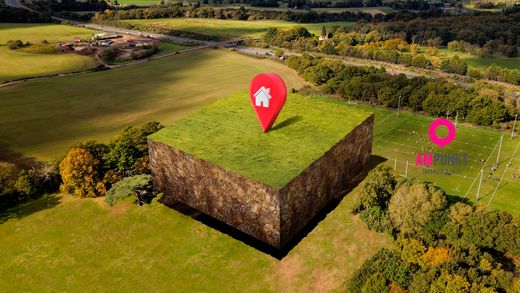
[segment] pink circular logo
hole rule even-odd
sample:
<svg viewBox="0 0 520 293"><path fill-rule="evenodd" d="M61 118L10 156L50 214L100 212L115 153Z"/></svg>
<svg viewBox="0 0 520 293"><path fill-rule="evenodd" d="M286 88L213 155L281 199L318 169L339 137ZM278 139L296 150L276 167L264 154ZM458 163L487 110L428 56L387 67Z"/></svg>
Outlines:
<svg viewBox="0 0 520 293"><path fill-rule="evenodd" d="M456 130L453 124L449 120L441 118L434 120L430 126L429 127L429 131L428 131L431 141L436 144L442 148L451 143L455 137L456 133ZM448 135L444 138L438 137L436 133L436 129L441 126L442 126L446 127L448 131Z"/></svg>

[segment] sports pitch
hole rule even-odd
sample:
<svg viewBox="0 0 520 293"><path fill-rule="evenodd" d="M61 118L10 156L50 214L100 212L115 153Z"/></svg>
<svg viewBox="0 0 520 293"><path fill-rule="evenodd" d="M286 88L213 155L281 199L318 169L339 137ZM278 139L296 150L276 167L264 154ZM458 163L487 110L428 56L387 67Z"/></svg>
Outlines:
<svg viewBox="0 0 520 293"><path fill-rule="evenodd" d="M398 118L397 111L372 107L365 105L357 105L357 107L375 112L375 128L373 146L373 154L386 158L386 164L395 168L400 175L431 182L443 188L448 194L466 198L474 203L479 192L478 202L493 209L506 210L516 216L520 216L520 178L512 178L513 173L520 173L520 137L511 138L510 132L503 132L458 123L456 130L456 136L453 142L443 149L431 143L428 134L428 127L434 118L421 115L416 115L406 112L401 112ZM467 165L457 166L436 166L435 169L457 170L450 175L446 174L424 174L424 167L415 165L417 154L426 152L441 153L467 153L468 159ZM490 168L497 162L498 148L502 149L498 158L499 167L494 173ZM482 183L478 193L481 169L483 169ZM501 135L504 135L502 147L498 146ZM518 148L514 157L512 156L516 148ZM453 121L456 117L449 117Z"/></svg>

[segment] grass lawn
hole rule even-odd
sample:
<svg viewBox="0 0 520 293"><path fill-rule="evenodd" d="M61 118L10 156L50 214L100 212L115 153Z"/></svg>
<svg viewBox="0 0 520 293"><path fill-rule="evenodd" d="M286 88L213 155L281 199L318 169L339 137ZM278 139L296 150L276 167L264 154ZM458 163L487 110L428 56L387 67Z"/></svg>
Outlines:
<svg viewBox="0 0 520 293"><path fill-rule="evenodd" d="M172 146L204 160L223 167L229 170L278 188L283 187L371 115L370 112L349 107L342 101L316 97L307 97L292 94L288 96L286 103L271 131L263 134L250 102L248 93L244 91L225 98L198 112L152 135L152 139Z"/></svg>
<svg viewBox="0 0 520 293"><path fill-rule="evenodd" d="M159 51L158 53L159 55L166 54L179 51L190 47L188 46L172 43L164 42L160 42L158 46Z"/></svg>
<svg viewBox="0 0 520 293"><path fill-rule="evenodd" d="M494 63L495 64L501 67L509 68L514 69L520 69L520 57L508 58L504 57L500 57L482 58L476 55L465 53L452 51L445 48L439 50L439 55L435 57L442 59L452 58L454 55L458 55L462 59L470 66L481 70L485 70L488 67ZM432 58L432 55L427 57Z"/></svg>
<svg viewBox="0 0 520 293"><path fill-rule="evenodd" d="M87 38L96 31L64 25L44 24L20 24L0 23L0 65L0 82L20 78L78 71L91 68L96 66L94 59L89 57L72 54L43 54L27 52L22 52L25 50L10 50L4 45L10 40L20 40L38 45L42 40L46 40L50 43L64 41L71 41L74 37Z"/></svg>
<svg viewBox="0 0 520 293"><path fill-rule="evenodd" d="M297 25L303 25L312 33L317 35L321 34L322 27L325 26L329 29L333 26L350 26L353 22L331 22L323 23L301 24L292 22L267 20L251 21L228 20L212 19L190 18L170 18L166 19L155 19L133 20L124 20L125 22L144 25L165 27L173 29L188 31L197 33L222 37L262 37L268 28L274 27L282 29L289 29Z"/></svg>
<svg viewBox="0 0 520 293"><path fill-rule="evenodd" d="M281 261L225 234L156 202L141 208L124 201L111 208L106 207L102 199L77 199L69 195L47 196L38 200L19 206L0 216L0 260L0 287L6 292L23 292L69 291L73 288L78 291L129 292L300 292L345 291L348 280L366 259L383 247L388 247L392 244L387 236L368 230L361 221L350 213L357 190L350 194L296 246Z"/></svg>
<svg viewBox="0 0 520 293"><path fill-rule="evenodd" d="M106 71L65 77L30 81L0 88L0 143L28 157L35 157L39 159L50 159L62 155L69 146L89 138L103 141L107 141L125 127L131 125L137 126L148 121L154 120L169 124L215 101L232 93L248 88L250 80L258 73L272 71L279 73L285 80L289 89L302 87L305 83L294 71L279 63L263 59L253 58L225 50L208 49L203 51L189 52L144 63Z"/></svg>
<svg viewBox="0 0 520 293"><path fill-rule="evenodd" d="M511 174L514 169L518 169L517 173L520 173L520 146L512 161L512 166L506 169L507 164L520 141L520 136L512 140L509 133L504 133L498 131L461 124L457 125L457 131L455 140L443 149L429 143L428 128L433 118L401 112L399 119L395 111L362 105L357 105L361 109L375 112L375 129L373 147L373 154L388 158L387 164L392 167L396 166L396 170L403 176L408 172L409 177L414 177L424 181L429 181L443 188L448 194L463 197L467 194L469 200L475 203L478 186L480 170L485 168L479 199L480 203L487 205L491 200L490 208L506 210L516 216L520 217L520 179L512 178ZM443 174L423 174L423 167L415 165L417 153L425 152L448 153L467 153L469 163L465 166L458 166L448 167L437 166L436 169L460 169L460 174L447 175ZM504 134L504 138L501 153L499 157L499 169L488 179L491 165L496 162L498 154L498 143L502 134ZM504 177L492 201L491 198L504 171ZM480 161L489 158L489 163L485 165ZM408 162L408 171L406 170L406 162Z"/></svg>

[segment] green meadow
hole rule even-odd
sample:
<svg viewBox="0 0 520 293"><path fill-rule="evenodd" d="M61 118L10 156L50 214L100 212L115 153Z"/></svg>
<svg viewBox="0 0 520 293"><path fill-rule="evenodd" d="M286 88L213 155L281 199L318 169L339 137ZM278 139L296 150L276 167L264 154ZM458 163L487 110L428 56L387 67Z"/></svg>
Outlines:
<svg viewBox="0 0 520 293"><path fill-rule="evenodd" d="M246 91L242 91L218 101L202 110L150 136L153 140L167 144L204 160L220 166L249 178L280 188L284 186L292 179L298 175L370 116L371 112L350 108L342 101L321 97L307 97L290 93L274 127L266 133L262 132Z"/></svg>
<svg viewBox="0 0 520 293"><path fill-rule="evenodd" d="M508 57L495 57L483 58L476 55L448 50L449 49L444 48L439 50L439 55L436 57L442 60L443 59L451 58L456 55L466 62L470 66L482 70L484 70L491 65L495 64L501 67L509 68L514 69L520 69L520 57L506 58Z"/></svg>
<svg viewBox="0 0 520 293"><path fill-rule="evenodd" d="M369 230L351 211L357 190L350 194L296 246L283 259L279 260L245 243L165 206L158 203L139 207L128 202L122 202L111 208L107 207L102 199L78 199L68 195L50 195L32 202L18 206L4 214L0 214L0 286L4 292L44 292L69 291L73 288L80 288L84 291L123 292L305 292L345 291L347 282L364 261L382 247L389 247L392 241L386 236Z"/></svg>
<svg viewBox="0 0 520 293"><path fill-rule="evenodd" d="M89 38L92 34L98 32L92 30L70 26L50 24L20 24L0 23L0 83L4 81L28 77L49 75L79 71L95 67L96 63L93 58L74 54L50 54L36 52L26 49L9 50L5 44L10 40L20 40L24 42L29 42L39 46L44 39L51 45L59 42L70 41L77 37L84 39Z"/></svg>
<svg viewBox="0 0 520 293"><path fill-rule="evenodd" d="M334 22L303 24L298 24L293 22L269 20L247 21L213 19L191 18L169 18L167 19L154 19L132 20L123 20L127 23L145 25L152 27L159 27L180 30L209 35L223 37L260 37L270 28L289 29L297 25L304 25L312 34L320 35L323 25L329 29L333 26L350 26L353 22Z"/></svg>
<svg viewBox="0 0 520 293"><path fill-rule="evenodd" d="M148 121L154 120L169 124L221 98L248 87L250 80L258 73L271 71L279 73L285 80L289 89L302 87L305 83L294 71L277 62L249 57L225 50L206 49L202 51L188 52L152 61L111 70L64 77L29 81L0 88L0 144L18 152L24 156L48 160L62 155L68 147L87 139L97 139L106 142L126 126L143 124Z"/></svg>

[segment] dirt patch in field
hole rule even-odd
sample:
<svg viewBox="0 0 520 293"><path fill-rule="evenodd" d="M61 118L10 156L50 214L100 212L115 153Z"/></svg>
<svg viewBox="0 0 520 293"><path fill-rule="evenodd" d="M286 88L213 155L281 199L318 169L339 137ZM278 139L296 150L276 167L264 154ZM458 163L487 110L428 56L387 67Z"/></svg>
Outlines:
<svg viewBox="0 0 520 293"><path fill-rule="evenodd" d="M311 287L309 291L312 292L329 292L338 287L338 283L337 274L332 270L317 270L312 273L311 277L312 279L312 283Z"/></svg>
<svg viewBox="0 0 520 293"><path fill-rule="evenodd" d="M132 204L128 202L121 202L123 203L119 203L111 207L109 207L112 214L116 215L120 215L124 213L131 208Z"/></svg>
<svg viewBox="0 0 520 293"><path fill-rule="evenodd" d="M288 256L281 260L278 264L277 271L277 275L279 278L279 283L281 288L283 292L295 292L295 283L297 277L301 271L302 262L299 256Z"/></svg>

